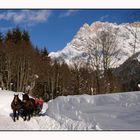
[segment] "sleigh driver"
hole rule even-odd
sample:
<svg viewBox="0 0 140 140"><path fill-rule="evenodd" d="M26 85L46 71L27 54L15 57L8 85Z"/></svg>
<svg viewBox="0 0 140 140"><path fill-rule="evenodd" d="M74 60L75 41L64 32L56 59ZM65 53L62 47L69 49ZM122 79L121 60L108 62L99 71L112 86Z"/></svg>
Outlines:
<svg viewBox="0 0 140 140"><path fill-rule="evenodd" d="M43 105L43 100L40 96L39 100L37 97L35 100L36 112L36 114L39 114L41 112Z"/></svg>

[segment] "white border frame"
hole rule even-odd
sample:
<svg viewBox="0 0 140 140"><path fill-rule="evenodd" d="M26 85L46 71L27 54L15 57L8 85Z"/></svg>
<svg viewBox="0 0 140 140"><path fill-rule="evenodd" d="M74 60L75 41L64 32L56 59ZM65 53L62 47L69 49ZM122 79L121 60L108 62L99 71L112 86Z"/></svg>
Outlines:
<svg viewBox="0 0 140 140"><path fill-rule="evenodd" d="M125 9L132 8L140 8L140 0L0 0L0 9L10 8L11 9L20 8L18 9L22 8L26 9L30 8L31 9L35 8L52 9L59 9L80 8L85 9L89 8L93 9L100 8L106 8L104 9L111 8L121 8Z"/></svg>
<svg viewBox="0 0 140 140"><path fill-rule="evenodd" d="M0 9L140 9L140 0L0 0ZM37 133L39 132L19 132L16 131L12 132L0 132L1 139L12 139L17 140L15 139L22 140L26 139L43 140L47 139L52 140L56 139L59 140L73 140L71 139L79 140L77 139L83 140L87 139L88 140L101 140L99 139L108 140L122 140L120 139L126 140L124 139L131 140L135 140L140 139L140 132L131 131L121 132L119 131L115 132L114 131L108 132L97 132L93 131L87 132L81 132L77 131L73 132L46 132L48 131L41 133L43 132Z"/></svg>

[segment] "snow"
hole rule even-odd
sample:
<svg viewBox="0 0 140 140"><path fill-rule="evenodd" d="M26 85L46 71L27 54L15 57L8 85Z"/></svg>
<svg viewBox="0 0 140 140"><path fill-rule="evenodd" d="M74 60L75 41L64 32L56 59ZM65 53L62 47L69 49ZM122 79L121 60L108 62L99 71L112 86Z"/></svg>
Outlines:
<svg viewBox="0 0 140 140"><path fill-rule="evenodd" d="M115 93L114 94L94 95L94 96L83 94L85 95L66 96L62 96L48 102L48 104L44 103L41 116L32 117L30 121L25 121L21 118L17 121L13 123L12 116L12 111L10 105L12 100L15 93L11 91L1 90L0 93L0 130L140 130L140 92ZM22 93L18 93L20 98Z"/></svg>
<svg viewBox="0 0 140 140"><path fill-rule="evenodd" d="M37 116L30 119L32 120L28 121L23 121L22 117L21 119L20 117L19 120L15 122L13 122L12 117L12 112L11 107L10 105L13 99L15 93L16 95L17 93L9 91L2 91L1 89L0 94L0 111L1 109L0 116L0 130L60 130L63 128L59 126L61 125L53 119L44 114L46 113L46 110L48 108L46 103L44 103L42 111L42 116L38 117ZM22 93L18 93L21 100L22 99ZM46 116L43 116L44 115Z"/></svg>
<svg viewBox="0 0 140 140"><path fill-rule="evenodd" d="M140 54L137 58L137 59L140 63Z"/></svg>

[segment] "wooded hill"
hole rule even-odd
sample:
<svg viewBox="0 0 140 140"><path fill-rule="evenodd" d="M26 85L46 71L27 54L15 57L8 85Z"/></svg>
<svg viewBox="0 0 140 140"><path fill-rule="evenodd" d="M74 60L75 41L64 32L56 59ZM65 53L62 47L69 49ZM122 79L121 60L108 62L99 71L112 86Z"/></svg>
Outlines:
<svg viewBox="0 0 140 140"><path fill-rule="evenodd" d="M35 97L42 97L45 102L58 96L67 95L71 95L88 94L92 95L97 94L117 92L122 91L123 89L118 77L114 76L113 73L114 70L109 68L104 71L98 70L92 68L88 65L84 67L78 67L75 63L74 67L69 68L67 64L63 63L59 63L50 60L48 56L48 52L46 48L40 49L40 47L37 47L32 44L28 31L21 31L18 27L14 29L7 32L4 36L0 32L0 87L3 89L21 92L25 92Z"/></svg>

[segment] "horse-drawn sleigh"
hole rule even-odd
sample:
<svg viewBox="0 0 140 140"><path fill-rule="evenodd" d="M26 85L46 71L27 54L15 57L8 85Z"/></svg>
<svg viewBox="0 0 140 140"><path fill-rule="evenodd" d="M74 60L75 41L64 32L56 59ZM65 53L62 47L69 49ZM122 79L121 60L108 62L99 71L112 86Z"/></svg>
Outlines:
<svg viewBox="0 0 140 140"><path fill-rule="evenodd" d="M13 118L14 122L19 119L19 115L20 116L25 120L23 121L27 120L31 120L29 119L34 115L39 115L39 112L40 114L42 107L43 103L42 101L41 107L38 101L38 105L35 100L36 99L30 98L28 94L22 94L22 101L19 97L19 95L14 95L14 98L11 104L11 107L13 111Z"/></svg>

